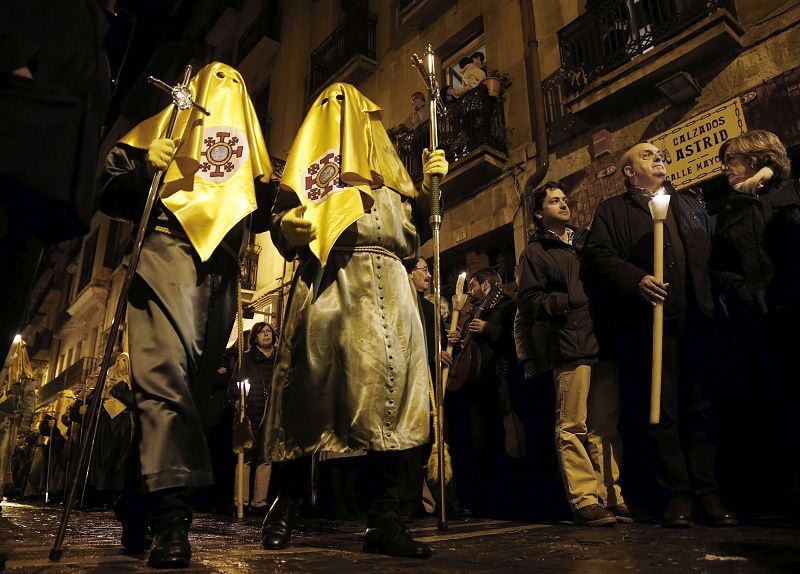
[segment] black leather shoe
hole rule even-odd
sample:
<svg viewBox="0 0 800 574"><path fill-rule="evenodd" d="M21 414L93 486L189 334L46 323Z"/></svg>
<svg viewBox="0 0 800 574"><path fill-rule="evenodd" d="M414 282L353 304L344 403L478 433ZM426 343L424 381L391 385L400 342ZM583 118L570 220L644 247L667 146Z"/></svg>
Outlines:
<svg viewBox="0 0 800 574"><path fill-rule="evenodd" d="M414 540L407 528L397 519L388 518L379 522L376 526L367 528L362 552L374 554L381 554L398 557L429 558L433 551L428 545Z"/></svg>
<svg viewBox="0 0 800 574"><path fill-rule="evenodd" d="M150 535L147 523L131 520L124 520L122 524L121 544L125 552L135 554L143 552L151 547L153 537Z"/></svg>
<svg viewBox="0 0 800 574"><path fill-rule="evenodd" d="M662 527L667 528L688 528L693 525L692 516L692 501L688 497L682 496L678 496L671 499L667 506L662 523Z"/></svg>
<svg viewBox="0 0 800 574"><path fill-rule="evenodd" d="M156 532L153 541L147 561L147 565L154 568L185 568L189 566L191 557L191 547L188 539L189 519L177 518L170 521Z"/></svg>
<svg viewBox="0 0 800 574"><path fill-rule="evenodd" d="M698 509L697 508L699 521L717 527L729 527L738 526L738 520L735 514L726 508L720 499L716 494L709 494L700 498Z"/></svg>
<svg viewBox="0 0 800 574"><path fill-rule="evenodd" d="M290 546L292 534L296 518L298 502L289 498L278 496L266 516L262 525L261 535L263 548L270 550L275 550L284 549Z"/></svg>

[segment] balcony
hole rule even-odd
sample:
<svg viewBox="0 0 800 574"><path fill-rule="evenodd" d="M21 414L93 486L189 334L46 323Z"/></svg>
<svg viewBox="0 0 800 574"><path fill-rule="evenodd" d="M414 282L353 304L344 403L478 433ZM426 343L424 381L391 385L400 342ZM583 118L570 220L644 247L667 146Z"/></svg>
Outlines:
<svg viewBox="0 0 800 574"><path fill-rule="evenodd" d="M449 103L445 112L438 116L438 128L439 148L444 149L450 165L450 174L442 187L448 208L471 195L500 174L506 162L507 140L502 97L490 97L485 86L481 85L459 99ZM415 183L422 179L422 150L429 147L429 122L425 121L414 130L396 136L398 154Z"/></svg>
<svg viewBox="0 0 800 574"><path fill-rule="evenodd" d="M92 357L83 357L74 363L53 379L42 386L39 390L37 398L37 405L41 405L50 403L56 400L59 392L69 389L75 389L84 385L89 377L93 375L98 361Z"/></svg>
<svg viewBox="0 0 800 574"><path fill-rule="evenodd" d="M741 37L743 30L736 19L733 0L641 0L634 2L627 0L599 0L584 14L558 31L562 68L567 80L568 106L573 113L585 113L585 117L642 99L642 88L655 94L654 84L679 71L690 71L742 48Z"/></svg>
<svg viewBox="0 0 800 574"><path fill-rule="evenodd" d="M373 13L357 12L348 16L344 23L331 33L311 54L311 69L309 83L309 99L313 100L324 87L334 81L339 81L356 84L374 72L376 68L376 40L377 18Z"/></svg>

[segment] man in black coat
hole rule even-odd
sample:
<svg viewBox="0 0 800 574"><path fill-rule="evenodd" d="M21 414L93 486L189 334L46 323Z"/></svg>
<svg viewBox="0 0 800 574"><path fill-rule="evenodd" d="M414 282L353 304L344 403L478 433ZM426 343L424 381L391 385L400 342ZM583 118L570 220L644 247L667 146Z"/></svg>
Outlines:
<svg viewBox="0 0 800 574"><path fill-rule="evenodd" d="M704 207L691 196L678 193L666 182L666 168L660 150L651 143L639 143L626 152L621 162L627 190L624 194L603 201L598 207L584 248L583 267L584 277L596 315L594 325L601 344L613 350L621 369L622 422L632 433L623 433L629 455L634 450L635 438L647 434L649 442L642 454L647 454L658 485L668 499L662 526L674 528L691 527L694 499L699 502L700 516L715 526L737 525L736 517L724 507L718 496L714 467L714 449L708 434L709 402L707 396L708 373L701 372L712 336L713 305L708 266L710 243ZM660 423L648 426L652 328L652 308L658 301L664 304L663 368ZM648 205L653 195L667 193L671 198L664 231L664 282L657 281L653 275L653 224ZM629 496L634 481L626 480ZM626 464L626 477L630 477L631 464Z"/></svg>
<svg viewBox="0 0 800 574"><path fill-rule="evenodd" d="M598 362L599 347L593 331L588 300L579 276L580 264L579 246L582 232L568 225L571 213L562 187L552 181L533 192L533 214L537 227L520 261L517 306L524 321L530 325L531 366L534 376L553 370L555 380L556 448L562 478L575 525L599 526L632 521L630 512L623 499L619 482L622 453L622 444L617 429L619 406L619 387L616 367L612 361Z"/></svg>
<svg viewBox="0 0 800 574"><path fill-rule="evenodd" d="M468 290L473 307L462 327L472 337L471 353L480 355L479 365L473 362L478 372L472 372L460 388L455 388L452 377L459 369L457 355L471 351L466 348L456 347L446 394L445 407L453 465L453 472L459 485L459 494L466 507L483 516L509 515L519 511L518 502L510 492L516 469L510 453L519 458L524 447L524 433L513 409L511 393L513 383L521 378L516 359L516 352L513 337L513 323L516 310L513 300L504 293L500 276L492 269L480 269L469 279ZM458 339L452 332L449 337L453 340ZM478 318L478 310L482 303L483 307ZM466 334L460 337L462 342L467 338Z"/></svg>

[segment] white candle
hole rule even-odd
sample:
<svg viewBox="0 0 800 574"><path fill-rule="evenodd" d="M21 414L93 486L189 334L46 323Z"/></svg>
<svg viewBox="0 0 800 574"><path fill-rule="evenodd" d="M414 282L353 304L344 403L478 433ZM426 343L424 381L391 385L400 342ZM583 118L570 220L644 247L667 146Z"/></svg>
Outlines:
<svg viewBox="0 0 800 574"><path fill-rule="evenodd" d="M455 295L459 295L464 293L464 287L466 276L466 271L459 274L456 285Z"/></svg>
<svg viewBox="0 0 800 574"><path fill-rule="evenodd" d="M663 345L663 302L657 302L653 309L653 331L652 350L650 420L650 424L658 424L660 420L660 404L662 369ZM670 196L665 193L662 188L657 195L653 196L648 205L653 219L654 231L654 251L653 255L654 267L653 275L658 282L663 283L664 223L668 211Z"/></svg>
<svg viewBox="0 0 800 574"><path fill-rule="evenodd" d="M654 221L661 220L665 220L669 206L670 196L665 193L661 193L652 197L648 205L652 217Z"/></svg>

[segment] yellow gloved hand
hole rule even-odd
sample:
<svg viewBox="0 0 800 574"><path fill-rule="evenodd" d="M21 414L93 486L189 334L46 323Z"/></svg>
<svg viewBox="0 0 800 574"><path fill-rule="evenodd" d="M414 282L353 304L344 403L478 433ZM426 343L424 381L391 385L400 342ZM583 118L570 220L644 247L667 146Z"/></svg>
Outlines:
<svg viewBox="0 0 800 574"><path fill-rule="evenodd" d="M80 415L84 415L87 414L88 410L88 406L86 405L81 405L83 406L79 407L79 413Z"/></svg>
<svg viewBox="0 0 800 574"><path fill-rule="evenodd" d="M315 225L311 222L302 218L307 208L304 204L288 211L281 221L280 225L281 231L289 243L296 246L307 245L317 237L317 231Z"/></svg>
<svg viewBox="0 0 800 574"><path fill-rule="evenodd" d="M449 165L446 159L444 150L438 149L431 153L427 148L422 152L423 172L423 190L430 190L431 174L437 174L441 175L440 184L443 183L449 169Z"/></svg>
<svg viewBox="0 0 800 574"><path fill-rule="evenodd" d="M147 154L147 160L150 167L153 171L159 171L167 169L175 154L178 142L170 139L163 138L154 140L148 147Z"/></svg>

